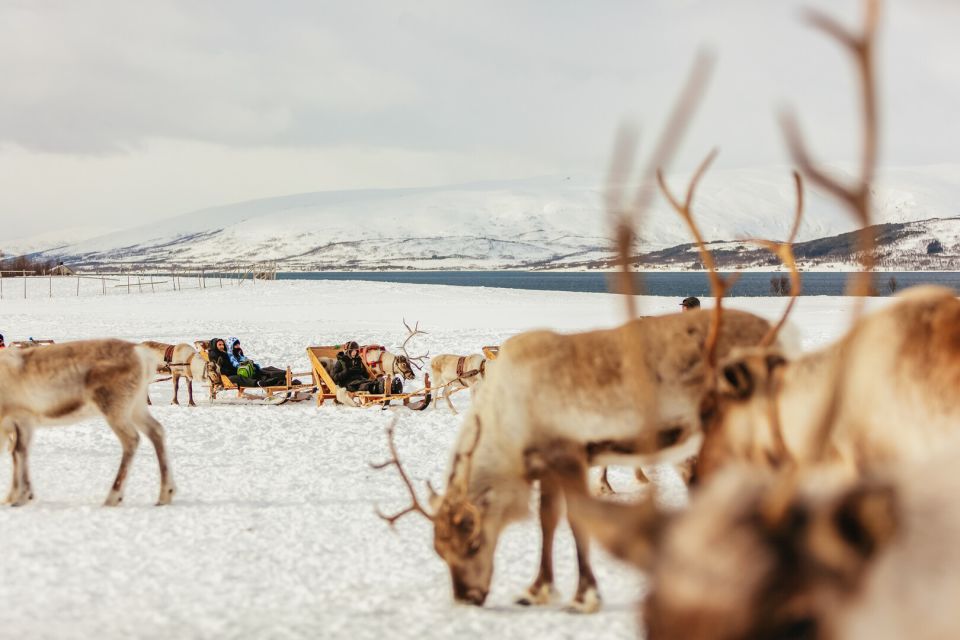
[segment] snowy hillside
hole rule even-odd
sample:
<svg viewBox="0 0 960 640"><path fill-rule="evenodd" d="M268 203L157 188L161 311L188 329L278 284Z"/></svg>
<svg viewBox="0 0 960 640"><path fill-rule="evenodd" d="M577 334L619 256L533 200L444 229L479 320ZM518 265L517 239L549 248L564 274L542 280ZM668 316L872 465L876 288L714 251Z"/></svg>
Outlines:
<svg viewBox="0 0 960 640"><path fill-rule="evenodd" d="M549 268L600 260L609 256L608 221L603 209L603 180L573 177L554 177L518 181L429 188L308 193L252 201L202 210L152 224L75 243L49 252L79 264L128 262L162 264L201 265L274 261L284 270L415 268L424 269L471 269L536 266ZM786 168L717 171L705 176L696 201L696 215L707 239L730 240L746 236L785 237L794 205L793 183ZM875 191L877 222L905 222L960 215L960 167L927 167L888 171ZM822 194L811 192L799 239L808 240L845 233L853 228L848 216ZM643 229L643 251L657 250L691 241L679 218L659 199ZM676 192L685 187L687 175L670 178Z"/></svg>

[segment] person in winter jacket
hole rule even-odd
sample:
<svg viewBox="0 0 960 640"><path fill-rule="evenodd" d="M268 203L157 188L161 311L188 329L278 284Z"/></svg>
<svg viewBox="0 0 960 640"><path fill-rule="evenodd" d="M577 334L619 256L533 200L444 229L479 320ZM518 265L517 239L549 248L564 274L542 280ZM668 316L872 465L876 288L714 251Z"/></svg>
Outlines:
<svg viewBox="0 0 960 640"><path fill-rule="evenodd" d="M1 349L5 348L6 344L5 346L4 338L2 334L0 334L0 349Z"/></svg>
<svg viewBox="0 0 960 640"><path fill-rule="evenodd" d="M371 393L380 394L385 392L385 379L371 379L362 361L358 343L351 341L343 345L343 350L337 353L337 361L334 365L331 374L332 379L338 386L346 388L349 392L364 391ZM393 393L399 393L402 389L402 384L397 379L393 386ZM396 387L399 382L399 389Z"/></svg>
<svg viewBox="0 0 960 640"><path fill-rule="evenodd" d="M212 339L208 355L211 362L216 363L222 374L227 376L237 385L247 387L286 386L286 371L273 367L262 367L251 360L244 354L238 338L230 337L225 341L221 339ZM243 363L251 362L255 368L252 376L238 376L238 369ZM292 384L300 384L299 380L293 380Z"/></svg>
<svg viewBox="0 0 960 640"><path fill-rule="evenodd" d="M231 378L237 376L237 370L230 357L227 351L225 339L219 338L214 338L209 341L208 354L208 358L211 363L217 366L221 374Z"/></svg>

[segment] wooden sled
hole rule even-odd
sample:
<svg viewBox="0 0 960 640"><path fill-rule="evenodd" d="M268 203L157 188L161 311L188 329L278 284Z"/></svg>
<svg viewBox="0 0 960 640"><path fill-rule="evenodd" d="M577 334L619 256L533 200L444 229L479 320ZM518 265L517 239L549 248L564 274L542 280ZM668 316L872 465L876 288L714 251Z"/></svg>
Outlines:
<svg viewBox="0 0 960 640"><path fill-rule="evenodd" d="M337 346L314 346L306 348L311 364L314 384L317 388L317 403L319 407L327 400L343 403L348 400L358 407L378 406L384 408L395 406L401 406L417 411L425 410L431 402L431 394L429 373L425 375L425 388L414 392L395 394L388 392L377 394L363 391L351 392L338 386L333 380L324 363L336 360L337 353L342 349Z"/></svg>
<svg viewBox="0 0 960 640"><path fill-rule="evenodd" d="M210 400L220 402L238 401L242 404L253 403L271 405L277 405L289 402L298 402L310 399L318 390L314 384L305 384L293 385L293 378L311 376L311 372L294 373L288 365L286 369L286 385L262 387L245 387L237 385L228 377L219 373L214 366L210 364L208 355L209 341L198 340L193 343L208 367L208 373L207 380L210 385ZM218 395L226 392L236 392L234 396L228 395L218 400ZM219 383L215 382L212 375L218 375Z"/></svg>
<svg viewBox="0 0 960 640"><path fill-rule="evenodd" d="M482 351L485 357L489 360L496 360L499 352L500 346L498 345L490 345L488 346L483 346Z"/></svg>

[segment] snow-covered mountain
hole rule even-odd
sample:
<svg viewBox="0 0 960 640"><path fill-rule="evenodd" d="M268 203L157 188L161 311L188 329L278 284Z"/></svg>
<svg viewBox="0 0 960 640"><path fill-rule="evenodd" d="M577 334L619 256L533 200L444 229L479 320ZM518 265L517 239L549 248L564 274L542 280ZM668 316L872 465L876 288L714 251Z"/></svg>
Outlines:
<svg viewBox="0 0 960 640"><path fill-rule="evenodd" d="M74 243L47 252L79 265L129 263L160 265L216 265L276 262L282 270L413 268L426 269L474 269L534 266L550 268L604 259L609 256L609 221L603 207L603 179L559 176L509 182L485 183L428 188L319 192L263 199L201 210L151 224ZM778 238L786 236L794 205L793 185L787 168L714 171L705 177L695 200L695 215L707 239L730 240L748 236ZM874 191L877 223L899 223L960 216L960 166L937 166L887 171ZM827 197L809 191L800 241L838 235L854 229L850 218ZM689 234L675 214L659 196L642 229L642 251L651 251L690 242ZM683 192L688 175L669 179L677 192Z"/></svg>

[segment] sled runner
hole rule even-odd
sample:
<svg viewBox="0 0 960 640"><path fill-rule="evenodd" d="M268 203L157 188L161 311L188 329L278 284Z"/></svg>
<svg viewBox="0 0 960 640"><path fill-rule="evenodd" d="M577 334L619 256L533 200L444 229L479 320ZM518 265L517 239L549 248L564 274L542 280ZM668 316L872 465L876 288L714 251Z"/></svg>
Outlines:
<svg viewBox="0 0 960 640"><path fill-rule="evenodd" d="M14 341L9 344L10 347L27 348L55 344L54 340L50 339L36 340L31 338L24 341Z"/></svg>

